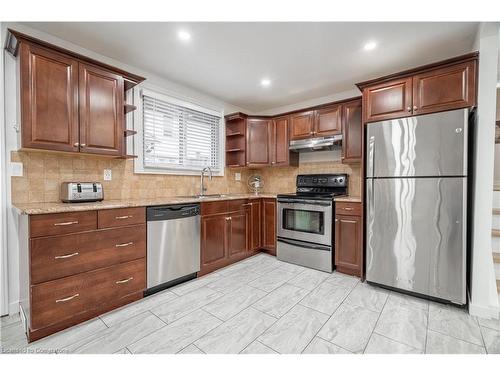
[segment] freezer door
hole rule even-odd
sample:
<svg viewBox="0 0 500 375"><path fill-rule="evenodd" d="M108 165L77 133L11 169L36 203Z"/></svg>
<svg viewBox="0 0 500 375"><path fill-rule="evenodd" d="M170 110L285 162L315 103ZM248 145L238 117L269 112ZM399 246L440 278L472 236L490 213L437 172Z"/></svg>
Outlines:
<svg viewBox="0 0 500 375"><path fill-rule="evenodd" d="M433 176L467 176L467 137L468 109L461 109L452 111L385 121L367 124L367 171L367 177Z"/></svg>
<svg viewBox="0 0 500 375"><path fill-rule="evenodd" d="M465 304L466 282L465 274L466 270L466 178L394 178L390 179L366 179L367 211L366 238L366 277L369 281L462 304Z"/></svg>

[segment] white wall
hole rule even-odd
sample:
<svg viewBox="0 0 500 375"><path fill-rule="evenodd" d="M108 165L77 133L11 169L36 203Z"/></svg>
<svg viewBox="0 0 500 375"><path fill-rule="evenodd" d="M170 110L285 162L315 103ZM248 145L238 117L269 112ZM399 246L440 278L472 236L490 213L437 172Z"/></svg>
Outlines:
<svg viewBox="0 0 500 375"><path fill-rule="evenodd" d="M495 143L495 148L494 175L494 180L495 186L500 186L500 143L496 144ZM500 66L499 66L497 86L496 110L496 121L500 121L500 86L499 88L500 82Z"/></svg>
<svg viewBox="0 0 500 375"><path fill-rule="evenodd" d="M0 89L5 95L5 121L1 115L2 144L5 138L5 148L0 150L2 157L0 161L5 160L5 165L0 164L2 171L1 177L5 179L0 190L0 195L5 186L6 194L5 201L6 207L1 210L7 214L7 246L2 246L0 258L7 260L7 275L2 272L1 277L8 278L8 308L2 306L1 314L18 312L19 287L18 272L18 250L19 246L17 238L18 224L18 216L11 204L11 192L10 151L19 149L17 133L14 126L20 122L18 107L18 84L16 80L16 59L3 50L2 63L0 67L4 68L0 82ZM146 77L148 85L160 88L165 92L188 101L228 113L240 111L249 113L246 109L237 107L205 94L162 78L145 71L88 50L53 36L26 26L12 23L1 23L0 28L0 45L5 46L6 29L10 28L76 52L136 74ZM1 84L5 77L5 87L3 91ZM2 282L2 292L5 288L6 283Z"/></svg>
<svg viewBox="0 0 500 375"><path fill-rule="evenodd" d="M472 270L470 303L469 310L471 314L486 317L498 317L498 301L492 256L491 241L493 173L494 167L494 143L496 107L496 90L498 59L499 33L498 24L492 23L485 23L480 25L476 39L475 46L479 53L478 107L475 134L474 176L473 197L472 257L471 262Z"/></svg>

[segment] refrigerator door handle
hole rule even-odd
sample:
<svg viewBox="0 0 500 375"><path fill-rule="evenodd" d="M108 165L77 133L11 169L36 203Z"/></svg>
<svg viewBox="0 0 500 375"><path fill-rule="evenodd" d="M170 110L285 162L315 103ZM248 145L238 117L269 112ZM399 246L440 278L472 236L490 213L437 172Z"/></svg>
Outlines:
<svg viewBox="0 0 500 375"><path fill-rule="evenodd" d="M375 167L374 163L375 155L375 136L370 136L369 140L368 149L368 165L367 170L368 170L370 174L368 177L374 177L375 173Z"/></svg>
<svg viewBox="0 0 500 375"><path fill-rule="evenodd" d="M373 259L373 250L371 244L372 239L373 235L374 211L374 179L367 179L366 182L367 208L366 213L367 217L366 234L366 265L367 269L369 268Z"/></svg>

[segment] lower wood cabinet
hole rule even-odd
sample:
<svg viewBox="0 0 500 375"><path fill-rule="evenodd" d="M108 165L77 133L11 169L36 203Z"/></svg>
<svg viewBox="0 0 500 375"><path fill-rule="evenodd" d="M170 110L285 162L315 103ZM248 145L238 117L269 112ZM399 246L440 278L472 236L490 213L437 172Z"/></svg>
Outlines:
<svg viewBox="0 0 500 375"><path fill-rule="evenodd" d="M361 203L339 203L336 204L335 227L335 259L336 271L362 277L363 258L362 253L362 210Z"/></svg>
<svg viewBox="0 0 500 375"><path fill-rule="evenodd" d="M20 220L20 303L22 316L26 323L26 333L30 342L90 319L118 307L142 298L146 285L146 232L145 207L129 209L120 209L22 216ZM125 212L133 218L133 222L124 221L122 226L114 221L116 217L122 217ZM110 228L100 228L99 217L108 218L104 223L111 222Z"/></svg>
<svg viewBox="0 0 500 375"><path fill-rule="evenodd" d="M262 200L262 240L262 249L266 250L273 255L276 255L276 199L266 199L268 198Z"/></svg>
<svg viewBox="0 0 500 375"><path fill-rule="evenodd" d="M228 259L237 259L245 256L249 250L249 244L251 239L250 224L250 211L246 209L242 211L230 213L229 220L226 219L227 223L227 227L228 241L227 239L228 255Z"/></svg>

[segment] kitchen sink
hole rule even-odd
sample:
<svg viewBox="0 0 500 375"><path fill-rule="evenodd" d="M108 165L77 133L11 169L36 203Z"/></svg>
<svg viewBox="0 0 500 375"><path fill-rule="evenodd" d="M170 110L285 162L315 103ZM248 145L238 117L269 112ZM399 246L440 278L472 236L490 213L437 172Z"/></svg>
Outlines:
<svg viewBox="0 0 500 375"><path fill-rule="evenodd" d="M180 196L177 197L181 198L193 198L197 199L214 198L224 198L230 196L227 194L206 194L202 196L200 195L194 195Z"/></svg>

